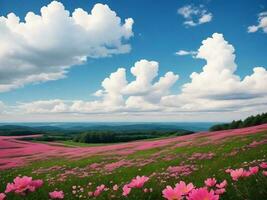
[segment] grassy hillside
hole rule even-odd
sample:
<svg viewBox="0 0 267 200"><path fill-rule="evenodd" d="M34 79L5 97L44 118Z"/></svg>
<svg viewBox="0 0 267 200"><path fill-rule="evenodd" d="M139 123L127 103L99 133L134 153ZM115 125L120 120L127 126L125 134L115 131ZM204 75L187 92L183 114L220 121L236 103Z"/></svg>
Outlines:
<svg viewBox="0 0 267 200"><path fill-rule="evenodd" d="M109 150L95 154L73 158L53 157L12 169L7 169L0 172L0 192L4 191L7 183L12 181L17 175L25 175L44 180L44 185L36 191L28 194L24 197L11 193L7 195L8 199L18 199L45 200L49 199L48 193L57 189L63 191L66 200L81 199L97 199L102 200L106 199L157 200L164 199L162 196L162 190L168 185L173 186L180 181L188 183L193 183L195 187L203 187L205 179L215 177L218 183L227 180L226 192L220 196L220 199L242 200L245 199L254 200L267 199L267 176L263 176L264 169L260 168L259 172L248 177L243 177L236 181L231 178L230 174L225 172L226 169L234 169L243 168L247 170L251 167L258 166L263 162L267 162L267 125L258 128L242 129L231 131L188 135L171 139L158 140L147 142L136 142L132 144L112 146ZM133 188L129 195L126 197L122 195L122 187L138 175L143 175L149 177L149 179L142 188ZM107 189L102 192L98 197L89 197L88 192L95 191L97 186L104 184ZM80 153L86 149L91 147L83 147L78 149ZM119 189L114 191L113 186L117 184ZM94 152L100 147L93 147ZM72 148L74 152L77 148Z"/></svg>

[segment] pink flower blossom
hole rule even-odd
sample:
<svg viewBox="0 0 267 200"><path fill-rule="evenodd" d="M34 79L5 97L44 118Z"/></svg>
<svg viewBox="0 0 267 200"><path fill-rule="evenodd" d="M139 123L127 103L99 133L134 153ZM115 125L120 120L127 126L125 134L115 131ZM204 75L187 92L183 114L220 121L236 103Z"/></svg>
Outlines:
<svg viewBox="0 0 267 200"><path fill-rule="evenodd" d="M265 176L267 176L267 171L263 171L262 174Z"/></svg>
<svg viewBox="0 0 267 200"><path fill-rule="evenodd" d="M193 189L191 193L189 193L189 195L188 200L219 200L219 195L216 195L213 190L209 191L208 190L207 188L199 188L197 189Z"/></svg>
<svg viewBox="0 0 267 200"><path fill-rule="evenodd" d="M150 191L146 188L144 188L143 192L144 190L144 193L146 193Z"/></svg>
<svg viewBox="0 0 267 200"><path fill-rule="evenodd" d="M22 176L24 177L16 177L13 181L13 183L8 183L6 187L5 193L14 192L17 194L22 195L26 195L27 192L33 192L37 189L41 187L43 185L43 181L41 180L32 180L32 177Z"/></svg>
<svg viewBox="0 0 267 200"><path fill-rule="evenodd" d="M123 189L123 194L121 195L125 196L128 196L131 191L131 189L127 183L126 185L124 185L122 189Z"/></svg>
<svg viewBox="0 0 267 200"><path fill-rule="evenodd" d="M242 176L243 177L248 177L252 175L253 174L249 171L244 170Z"/></svg>
<svg viewBox="0 0 267 200"><path fill-rule="evenodd" d="M226 173L230 173L234 170L232 169L226 169L225 171Z"/></svg>
<svg viewBox="0 0 267 200"><path fill-rule="evenodd" d="M63 191L54 191L49 193L49 197L52 199L63 199L64 198L64 194Z"/></svg>
<svg viewBox="0 0 267 200"><path fill-rule="evenodd" d="M6 197L7 196L3 193L0 193L0 200L4 200Z"/></svg>
<svg viewBox="0 0 267 200"><path fill-rule="evenodd" d="M259 166L263 169L267 169L267 163L266 162L262 162Z"/></svg>
<svg viewBox="0 0 267 200"><path fill-rule="evenodd" d="M209 187L213 187L216 183L217 182L215 178L209 178L204 181L206 186Z"/></svg>
<svg viewBox="0 0 267 200"><path fill-rule="evenodd" d="M223 188L219 189L217 189L215 190L215 194L220 195L226 192L227 191Z"/></svg>
<svg viewBox="0 0 267 200"><path fill-rule="evenodd" d="M219 184L216 184L216 187L220 189L225 188L227 185L227 181L225 180Z"/></svg>
<svg viewBox="0 0 267 200"><path fill-rule="evenodd" d="M239 168L241 169L232 170L230 173L231 176L234 181L236 181L241 177L243 176L244 170L243 168Z"/></svg>
<svg viewBox="0 0 267 200"><path fill-rule="evenodd" d="M100 195L105 188L105 185L103 184L99 186L98 185L94 193L95 198L96 197Z"/></svg>
<svg viewBox="0 0 267 200"><path fill-rule="evenodd" d="M131 188L142 188L145 183L149 180L149 178L145 176L137 176L136 178L132 179L132 181L127 185Z"/></svg>
<svg viewBox="0 0 267 200"><path fill-rule="evenodd" d="M259 167L257 166L253 167L249 167L249 170L252 175L257 174L259 170Z"/></svg>
<svg viewBox="0 0 267 200"><path fill-rule="evenodd" d="M93 196L93 192L91 191L89 191L88 194L89 197L92 197Z"/></svg>
<svg viewBox="0 0 267 200"><path fill-rule="evenodd" d="M187 195L194 187L195 186L191 183L190 183L186 185L187 184L183 181L181 181L175 185L175 188L180 191L181 194L183 195Z"/></svg>
<svg viewBox="0 0 267 200"><path fill-rule="evenodd" d="M182 194L181 191L177 188L176 187L174 188L170 187L172 186L167 186L162 192L164 198L168 200L182 200L183 196L182 198Z"/></svg>
<svg viewBox="0 0 267 200"><path fill-rule="evenodd" d="M116 191L117 191L119 187L118 186L116 183L113 187L113 190Z"/></svg>

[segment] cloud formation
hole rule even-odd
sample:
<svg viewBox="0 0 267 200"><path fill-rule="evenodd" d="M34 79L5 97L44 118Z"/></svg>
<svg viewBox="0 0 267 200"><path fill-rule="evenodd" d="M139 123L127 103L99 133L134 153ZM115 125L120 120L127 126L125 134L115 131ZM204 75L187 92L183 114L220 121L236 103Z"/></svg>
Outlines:
<svg viewBox="0 0 267 200"><path fill-rule="evenodd" d="M185 56L189 55L193 57L194 59L195 57L195 56L197 53L197 51L192 51L180 50L174 53L179 56Z"/></svg>
<svg viewBox="0 0 267 200"><path fill-rule="evenodd" d="M134 22L132 18L126 18L123 23L118 15L106 5L100 4L95 4L90 13L80 8L76 9L71 13L65 9L62 3L54 1L40 9L41 15L34 14L33 12L28 12L25 18L25 22L20 20L18 16L13 13L8 14L7 17L0 17L0 92L8 91L15 88L20 87L28 83L41 82L60 79L65 77L68 70L71 66L82 64L89 58L105 57L117 54L127 53L131 49L130 45L126 43L133 34L132 27Z"/></svg>
<svg viewBox="0 0 267 200"><path fill-rule="evenodd" d="M181 92L171 92L173 87L179 78L179 76L170 71L161 77L158 77L159 69L159 63L155 61L150 61L143 59L136 62L131 68L131 74L136 78L130 82L126 78L126 68L119 68L102 81L102 88L95 92L96 100L92 101L87 101L75 100L69 101L57 99L58 100L39 101L22 103L16 107L22 113L53 113L100 114L107 116L127 113L127 116L133 116L137 114L145 116L149 115L153 117L155 113L165 116L176 116L182 114L186 116L194 113L201 116L209 117L208 113L231 113L231 117L236 113L245 113L248 115L256 111L267 110L267 70L263 67L255 67L252 73L242 78L236 74L237 66L235 62L235 48L225 40L223 35L215 32L212 36L202 41L202 44L198 50L196 56L199 59L204 59L206 63L200 72L193 72L190 76L191 80L181 86ZM226 120L221 117L216 117L221 120Z"/></svg>
<svg viewBox="0 0 267 200"><path fill-rule="evenodd" d="M265 33L267 33L267 10L266 12L262 12L258 14L258 23L257 25L253 25L248 27L248 32L251 33L257 32L258 30L263 29L261 30Z"/></svg>
<svg viewBox="0 0 267 200"><path fill-rule="evenodd" d="M207 11L203 5L198 6L190 5L185 5L177 10L177 13L181 15L185 19L184 24L185 25L190 27L191 26L196 26L202 24L207 23L211 21L213 17L212 13Z"/></svg>

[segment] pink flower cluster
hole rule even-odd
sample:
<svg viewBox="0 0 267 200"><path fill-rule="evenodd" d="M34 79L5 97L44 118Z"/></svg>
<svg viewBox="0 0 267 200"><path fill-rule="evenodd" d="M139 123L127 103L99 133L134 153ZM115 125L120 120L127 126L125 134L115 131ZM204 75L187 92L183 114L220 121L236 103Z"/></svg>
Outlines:
<svg viewBox="0 0 267 200"><path fill-rule="evenodd" d="M167 186L162 192L164 198L168 200L181 200L185 199L190 200L204 200L202 199L209 200L218 200L221 194L222 194L226 191L225 188L227 185L227 183L225 179L221 184L216 184L217 182L215 178L208 178L205 182L206 187L196 188L195 187L192 183L187 184L183 181L181 181L174 186L176 187L172 188L171 186Z"/></svg>
<svg viewBox="0 0 267 200"><path fill-rule="evenodd" d="M13 192L19 195L25 195L29 192L33 192L37 189L41 187L43 185L43 181L41 180L33 180L32 177L24 176L22 177L16 177L13 181L13 183L8 183L6 187L5 193L8 193Z"/></svg>
<svg viewBox="0 0 267 200"><path fill-rule="evenodd" d="M241 178L248 177L249 177L258 173L260 169L260 168L265 169L267 169L267 164L266 162L262 162L262 163L258 165L260 166L249 167L249 169L247 170L243 168L235 169L228 169L224 171L227 173L229 173L232 178L232 180L237 181ZM262 174L266 176L267 176L267 171L264 171L263 169Z"/></svg>
<svg viewBox="0 0 267 200"><path fill-rule="evenodd" d="M128 196L130 193L132 188L142 188L144 185L149 179L147 176L137 176L137 177L132 179L131 182L123 186L123 194L121 195L125 196Z"/></svg>
<svg viewBox="0 0 267 200"><path fill-rule="evenodd" d="M63 191L54 191L49 193L49 197L52 199L63 199L64 198L64 194Z"/></svg>

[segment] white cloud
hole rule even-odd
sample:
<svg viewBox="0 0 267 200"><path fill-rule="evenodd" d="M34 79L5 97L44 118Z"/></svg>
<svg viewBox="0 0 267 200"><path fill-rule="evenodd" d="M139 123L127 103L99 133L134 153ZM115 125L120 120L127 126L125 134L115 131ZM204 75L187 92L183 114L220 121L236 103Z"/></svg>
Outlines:
<svg viewBox="0 0 267 200"><path fill-rule="evenodd" d="M126 69L120 68L115 72L111 73L102 83L102 88L95 93L98 99L91 101L71 100L73 101L59 100L39 101L35 102L21 103L18 107L18 113L54 113L67 113L83 115L94 114L102 117L115 116L122 120L135 118L138 114L140 120L141 118L148 117L147 119L175 119L207 120L211 121L233 119L243 117L263 111L267 109L267 70L263 67L255 67L252 73L242 78L236 74L237 66L235 62L235 48L225 40L222 34L214 33L212 36L202 41L202 44L197 52L196 58L203 59L207 62L200 72L193 72L190 77L190 81L182 85L181 92L171 92L171 89L180 77L172 72L168 72L163 76L155 80L158 76L159 72L159 63L155 61L141 60L136 62L130 70L135 79L129 83L126 78Z"/></svg>
<svg viewBox="0 0 267 200"><path fill-rule="evenodd" d="M248 32L251 33L256 32L261 29L263 29L261 30L265 33L267 33L267 12L262 12L258 14L258 23L257 25L253 25L248 27Z"/></svg>
<svg viewBox="0 0 267 200"><path fill-rule="evenodd" d="M185 20L184 23L186 26L195 26L206 23L212 21L213 16L211 12L209 12L205 9L203 5L198 6L190 5L186 5L180 8L179 8L177 12L184 17Z"/></svg>
<svg viewBox="0 0 267 200"><path fill-rule="evenodd" d="M124 23L107 5L100 4L96 4L89 14L81 8L76 9L71 15L64 7L62 3L54 1L48 5L41 8L41 14L37 15L32 12L28 12L25 18L25 22L22 21L13 13L8 14L7 17L0 17L0 92L7 91L34 82L41 82L60 79L65 77L68 70L71 66L82 64L89 58L104 57L129 52L131 48L129 44L125 43L129 38L133 36L132 27L134 20L131 18L125 19Z"/></svg>
<svg viewBox="0 0 267 200"><path fill-rule="evenodd" d="M188 51L184 50L180 50L175 53L175 54L179 56L184 56L191 55L192 57L196 57L194 56L198 53L195 51Z"/></svg>

